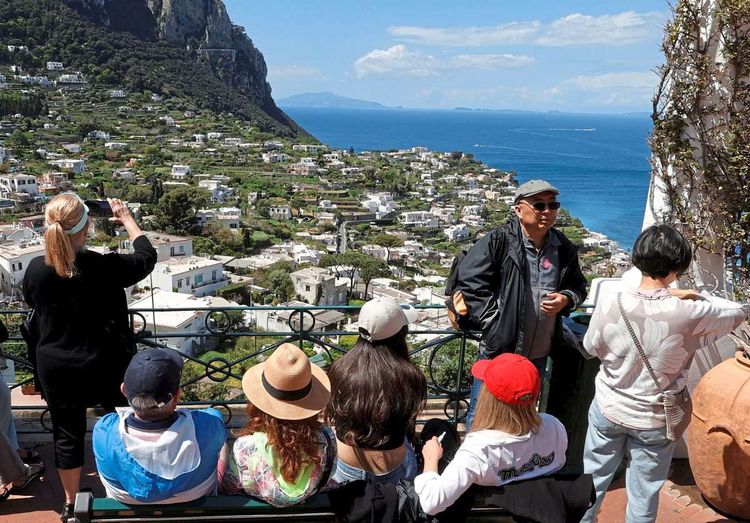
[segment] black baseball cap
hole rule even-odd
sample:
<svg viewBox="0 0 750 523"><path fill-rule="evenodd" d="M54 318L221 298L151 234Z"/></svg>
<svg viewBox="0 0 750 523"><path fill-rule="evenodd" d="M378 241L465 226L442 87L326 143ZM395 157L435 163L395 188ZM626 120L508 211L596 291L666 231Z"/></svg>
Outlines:
<svg viewBox="0 0 750 523"><path fill-rule="evenodd" d="M136 396L145 395L152 396L158 403L166 403L170 401L179 388L183 362L182 358L178 352L170 349L147 348L134 355L125 373L124 380L125 391L129 402Z"/></svg>

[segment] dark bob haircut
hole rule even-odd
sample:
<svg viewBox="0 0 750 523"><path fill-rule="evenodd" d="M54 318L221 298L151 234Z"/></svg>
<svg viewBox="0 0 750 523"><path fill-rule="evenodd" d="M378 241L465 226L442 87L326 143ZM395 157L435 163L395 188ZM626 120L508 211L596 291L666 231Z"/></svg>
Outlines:
<svg viewBox="0 0 750 523"><path fill-rule="evenodd" d="M685 237L675 229L666 224L652 226L644 230L638 237L634 245L631 260L634 265L645 275L652 278L657 277L664 278L674 271L679 275L687 270L692 260L692 247Z"/></svg>

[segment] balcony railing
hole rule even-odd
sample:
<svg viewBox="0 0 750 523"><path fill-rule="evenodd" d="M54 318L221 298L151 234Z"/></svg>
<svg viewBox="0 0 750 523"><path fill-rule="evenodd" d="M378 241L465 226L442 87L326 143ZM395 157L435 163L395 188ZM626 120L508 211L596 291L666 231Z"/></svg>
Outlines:
<svg viewBox="0 0 750 523"><path fill-rule="evenodd" d="M176 348L169 341L183 339L202 340L199 344L217 349L201 356L185 351L180 351L186 362L181 389L189 391L187 405L210 405L221 408L231 415L231 405L246 405L244 395L228 397L235 389L241 391L241 377L247 368L262 360L281 344L287 342L296 343L307 351L314 363L325 367L349 350L359 336L356 332L343 330L341 324L330 330L316 329L315 312L330 310L342 312L349 318L359 310L359 306L257 306L173 308L143 308L129 310L130 318L139 346ZM478 352L478 337L449 328L429 329L417 325L410 328L411 359L424 371L428 384L428 399L433 407L438 403L444 416L455 425L462 421L467 407L471 380L469 370ZM12 336L4 345L6 358L15 362L17 375L26 376L10 387L15 388L31 382L33 369L26 356L26 347L17 328L28 311L2 310L1 314ZM177 311L194 312L203 317L202 325L193 325L193 331L159 331L158 313ZM254 327L245 318L264 312L288 312L287 329L268 331ZM424 305L415 307L428 312L428 316L445 318L445 308L441 305ZM41 426L49 432L48 413L42 406ZM156 320L156 329L146 327Z"/></svg>

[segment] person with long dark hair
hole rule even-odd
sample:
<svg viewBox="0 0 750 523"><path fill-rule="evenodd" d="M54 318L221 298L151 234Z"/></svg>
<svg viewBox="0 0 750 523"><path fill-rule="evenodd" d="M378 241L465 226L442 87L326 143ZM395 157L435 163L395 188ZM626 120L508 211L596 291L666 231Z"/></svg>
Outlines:
<svg viewBox="0 0 750 523"><path fill-rule="evenodd" d="M581 521L594 522L607 490L625 455L629 458L626 473L627 506L625 519L628 523L656 521L659 493L667 477L678 434L668 434L663 394L684 394L688 370L696 352L737 327L747 316L747 309L736 303L713 297L699 295L696 291L670 288L671 284L689 268L692 258L692 246L677 230L667 225L656 225L643 230L633 246L632 263L643 274L637 290L618 293L597 304L584 340L584 349L601 360L601 366L596 378L596 394L590 407L584 455L584 471L593 475L597 500Z"/></svg>
<svg viewBox="0 0 750 523"><path fill-rule="evenodd" d="M227 468L222 477L222 491L226 494L246 494L262 500L274 506L281 507L300 503L326 486L335 465L336 443L331 431L318 419L330 397L330 383L324 371L311 363L303 351L294 345L287 343L278 347L266 361L247 370L241 383L248 400L247 408L248 420L235 442L231 451Z"/></svg>
<svg viewBox="0 0 750 523"><path fill-rule="evenodd" d="M36 258L29 263L23 282L23 295L28 306L34 308L39 328L37 346L29 349L35 351L38 374L42 391L49 407L55 446L55 461L65 495L62 517L64 521L72 514L74 498L79 487L81 468L84 462L84 443L87 407L99 404L107 411L114 411L115 406L127 404L119 388L134 348L124 288L135 284L150 273L156 261L156 253L123 202L117 199L108 200L113 216L110 221L124 225L133 246L134 254L101 254L85 249L89 226L89 209L75 193L63 193L53 198L46 206L45 256Z"/></svg>
<svg viewBox="0 0 750 523"><path fill-rule="evenodd" d="M345 355L334 362L329 371L332 395L327 414L328 419L333 422L338 443L338 461L333 480L339 484L367 478L377 482L395 483L402 479L413 479L417 472L417 463L412 444L417 416L425 402L427 389L425 376L411 360L406 339L409 320L404 309L395 302L387 299L373 299L363 305L358 319L359 337L354 347ZM407 309L410 315L415 309Z"/></svg>

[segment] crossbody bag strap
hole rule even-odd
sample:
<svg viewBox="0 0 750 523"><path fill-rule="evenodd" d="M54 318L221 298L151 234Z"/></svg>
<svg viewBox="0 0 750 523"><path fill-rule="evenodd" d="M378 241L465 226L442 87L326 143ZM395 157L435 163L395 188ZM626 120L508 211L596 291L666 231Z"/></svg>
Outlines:
<svg viewBox="0 0 750 523"><path fill-rule="evenodd" d="M621 292L617 294L617 300L619 309L625 323L627 329L637 349L640 356L644 362L648 371L654 382L658 390L662 393L664 393L664 391L660 385L656 376L646 356L638 339L635 334L631 324L624 310L622 303L622 294Z"/></svg>
<svg viewBox="0 0 750 523"><path fill-rule="evenodd" d="M323 472L318 482L316 490L319 491L327 485L332 475L334 465L336 457L336 453L333 445L335 445L334 438L331 437L325 428L321 428L326 444L326 453Z"/></svg>

